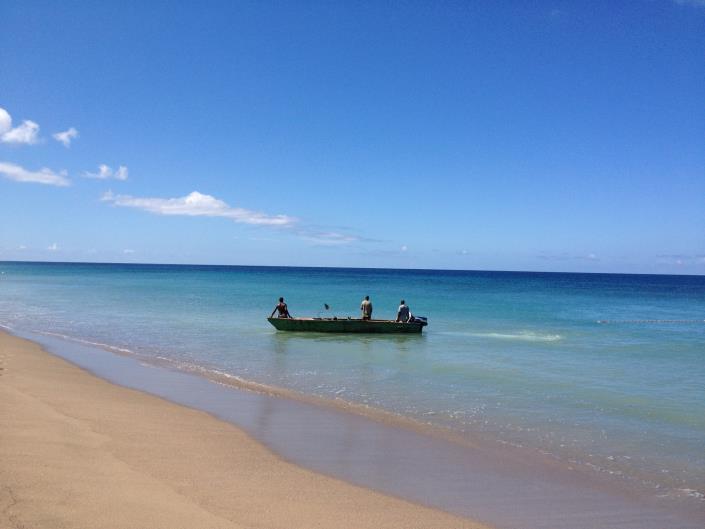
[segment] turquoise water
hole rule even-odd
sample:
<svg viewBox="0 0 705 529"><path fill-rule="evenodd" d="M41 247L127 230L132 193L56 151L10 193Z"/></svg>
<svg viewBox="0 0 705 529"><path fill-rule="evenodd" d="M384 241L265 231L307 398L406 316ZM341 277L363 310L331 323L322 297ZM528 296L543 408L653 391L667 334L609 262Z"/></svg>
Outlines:
<svg viewBox="0 0 705 529"><path fill-rule="evenodd" d="M569 465L581 466L630 486L647 489L678 502L703 503L705 475L705 277L287 268L0 263L0 324L18 330L47 333L104 345L111 349L169 361L181 367L211 371L302 392L364 404L451 429L469 437L478 436L539 451ZM378 318L393 318L400 298L405 298L415 314L429 317L429 326L421 336L348 336L279 334L264 320L283 294L293 315L357 316L360 299L369 293Z"/></svg>

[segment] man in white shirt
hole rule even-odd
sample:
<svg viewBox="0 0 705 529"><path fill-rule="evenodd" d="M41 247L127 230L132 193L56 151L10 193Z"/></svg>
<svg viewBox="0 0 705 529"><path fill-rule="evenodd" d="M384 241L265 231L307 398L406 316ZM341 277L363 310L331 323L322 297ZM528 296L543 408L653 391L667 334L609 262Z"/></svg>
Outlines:
<svg viewBox="0 0 705 529"><path fill-rule="evenodd" d="M406 323L411 319L412 315L409 307L405 304L405 300L402 299L399 306L397 314L396 322L402 322Z"/></svg>

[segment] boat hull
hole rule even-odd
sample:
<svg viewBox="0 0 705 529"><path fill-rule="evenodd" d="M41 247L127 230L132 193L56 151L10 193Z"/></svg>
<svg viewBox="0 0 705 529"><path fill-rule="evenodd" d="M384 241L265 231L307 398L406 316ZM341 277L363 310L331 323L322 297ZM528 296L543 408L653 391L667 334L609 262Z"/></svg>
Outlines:
<svg viewBox="0 0 705 529"><path fill-rule="evenodd" d="M388 320L335 319L331 318L266 318L278 331L303 332L343 333L389 334L410 333L420 333L427 322L413 322L405 323Z"/></svg>

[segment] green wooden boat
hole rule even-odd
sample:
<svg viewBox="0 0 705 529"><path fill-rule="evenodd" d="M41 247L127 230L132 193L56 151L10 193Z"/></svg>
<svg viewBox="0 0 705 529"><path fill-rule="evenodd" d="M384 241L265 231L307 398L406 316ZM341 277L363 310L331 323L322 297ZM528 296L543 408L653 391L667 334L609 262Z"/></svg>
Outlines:
<svg viewBox="0 0 705 529"><path fill-rule="evenodd" d="M367 320L348 318L270 318L266 318L278 331L306 332L345 333L421 333L423 328L428 324L425 318L410 322L404 323L391 320Z"/></svg>

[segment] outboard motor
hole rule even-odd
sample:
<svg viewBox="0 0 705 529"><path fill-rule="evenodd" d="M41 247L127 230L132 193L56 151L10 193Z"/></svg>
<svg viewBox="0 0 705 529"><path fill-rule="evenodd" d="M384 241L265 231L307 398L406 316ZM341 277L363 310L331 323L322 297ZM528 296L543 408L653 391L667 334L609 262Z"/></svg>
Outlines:
<svg viewBox="0 0 705 529"><path fill-rule="evenodd" d="M417 316L412 316L411 322L418 323L419 323L423 326L428 326L427 317Z"/></svg>

